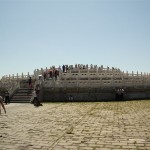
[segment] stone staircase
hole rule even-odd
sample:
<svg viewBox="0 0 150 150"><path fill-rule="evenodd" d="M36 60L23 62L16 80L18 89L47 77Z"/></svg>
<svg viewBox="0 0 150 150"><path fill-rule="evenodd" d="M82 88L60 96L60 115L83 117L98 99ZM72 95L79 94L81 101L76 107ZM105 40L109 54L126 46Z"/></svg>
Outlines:
<svg viewBox="0 0 150 150"><path fill-rule="evenodd" d="M10 100L10 103L30 103L30 100L32 96L32 93L33 89L25 88L19 88L13 95Z"/></svg>

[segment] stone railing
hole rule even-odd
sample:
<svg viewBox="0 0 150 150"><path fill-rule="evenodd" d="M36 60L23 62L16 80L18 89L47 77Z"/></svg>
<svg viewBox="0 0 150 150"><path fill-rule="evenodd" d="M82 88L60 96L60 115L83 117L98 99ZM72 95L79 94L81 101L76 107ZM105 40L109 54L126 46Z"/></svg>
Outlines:
<svg viewBox="0 0 150 150"><path fill-rule="evenodd" d="M60 66L56 68L55 66L52 66L48 68L46 67L44 70L43 68L39 69L35 69L33 73L34 74L29 74L29 71L27 74L23 74L23 72L20 76L18 73L16 75L12 74L14 75L7 75L3 76L1 80L3 81L12 80L18 80L29 79L27 78L32 77L34 79L38 79L39 75L44 74L44 72L47 72L48 74L49 70L53 70L55 69L59 71L61 74L63 71L63 70L61 66ZM89 70L90 71L115 71L120 72L120 69L113 68L112 66L112 68L106 67L108 68L104 68L102 64L99 68L97 65L93 65L91 64L90 66L81 64L76 64L75 66L71 65L65 65L65 67L67 66L68 68L67 73L70 73L70 71L75 72L81 72L81 73Z"/></svg>
<svg viewBox="0 0 150 150"><path fill-rule="evenodd" d="M31 74L28 72L27 74L23 74L23 72L20 76L18 73L16 75L12 74L14 75L6 75L1 78L1 81L4 82L10 80L8 81L15 80L16 81L29 79L30 76L32 79L37 79L40 77L38 76L42 74L43 76L44 71L49 70L47 68L45 69L41 68L39 71L39 69L35 69L33 74Z"/></svg>
<svg viewBox="0 0 150 150"><path fill-rule="evenodd" d="M140 86L144 87L146 86L150 86L150 81L136 81L130 80L126 81L122 80L86 80L88 81L82 80L72 80L68 81L70 80L63 81L45 80L43 86L46 87L74 87L101 87L101 88L106 87L133 87Z"/></svg>
<svg viewBox="0 0 150 150"><path fill-rule="evenodd" d="M79 64L74 67L72 65L68 66L69 69L65 72L64 73L61 67L57 68L56 69L54 65L48 69L49 68L43 69L44 68L39 69L35 69L33 74L32 75L28 73L27 75L21 74L21 75L3 76L1 80L2 83L8 82L9 83L12 81L16 81L18 82L22 80L26 80L30 77L32 77L32 79L39 79L39 75L44 74L44 72L49 73L49 70L53 70L57 69L59 72L59 76L57 80L54 79L50 80L45 80L43 84L44 86L55 87L91 87L89 86L95 87L112 86L110 87L121 86L150 86L150 74L142 73L133 73L135 72L129 73L127 72L125 73L115 68L108 68L110 67L105 68L102 66L98 67L97 65L89 65L91 66Z"/></svg>
<svg viewBox="0 0 150 150"><path fill-rule="evenodd" d="M25 79L29 79L29 77L35 78L35 76L34 75L26 74L28 75L21 74L23 75L17 75L19 74L15 75L13 73L12 77L11 75L7 76L3 76L1 80L2 82L15 80L16 81L22 80Z"/></svg>
<svg viewBox="0 0 150 150"><path fill-rule="evenodd" d="M126 72L128 73L120 72L121 73L115 72L105 72L99 73L98 71L94 72L90 72L93 70L87 70L87 71L83 73L82 70L78 71L79 72L70 71L66 73L62 73L56 81L54 77L50 80L45 80L44 85L46 87L107 87L118 87L139 86L150 86L150 74L140 73L139 75L138 71L135 75L134 72L130 73Z"/></svg>

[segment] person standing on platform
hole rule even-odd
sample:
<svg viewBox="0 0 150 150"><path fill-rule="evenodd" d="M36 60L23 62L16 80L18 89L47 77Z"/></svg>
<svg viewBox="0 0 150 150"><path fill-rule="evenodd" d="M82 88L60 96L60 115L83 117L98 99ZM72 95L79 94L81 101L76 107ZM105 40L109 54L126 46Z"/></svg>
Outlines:
<svg viewBox="0 0 150 150"><path fill-rule="evenodd" d="M63 74L65 71L65 65L62 66Z"/></svg>
<svg viewBox="0 0 150 150"><path fill-rule="evenodd" d="M28 82L29 88L32 88L32 78L30 76Z"/></svg>

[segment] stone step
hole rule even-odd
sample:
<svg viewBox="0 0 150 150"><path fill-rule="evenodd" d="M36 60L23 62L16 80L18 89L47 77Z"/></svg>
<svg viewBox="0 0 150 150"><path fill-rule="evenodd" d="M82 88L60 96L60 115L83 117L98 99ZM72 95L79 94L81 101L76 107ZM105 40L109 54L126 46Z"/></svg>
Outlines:
<svg viewBox="0 0 150 150"><path fill-rule="evenodd" d="M29 103L32 96L32 93L33 89L25 88L21 88L17 90L16 93L14 93L13 97L11 99L11 103Z"/></svg>
<svg viewBox="0 0 150 150"><path fill-rule="evenodd" d="M30 101L22 100L18 101L12 101L9 103L30 103Z"/></svg>
<svg viewBox="0 0 150 150"><path fill-rule="evenodd" d="M16 99L11 99L11 101L15 100L13 101L25 100L30 101L31 98L20 98Z"/></svg>
<svg viewBox="0 0 150 150"><path fill-rule="evenodd" d="M31 94L32 92L33 91L29 92L31 91L19 91L16 93L21 94Z"/></svg>
<svg viewBox="0 0 150 150"><path fill-rule="evenodd" d="M16 99L18 100L14 99L12 101L12 98L10 102L13 103L23 103L21 102L26 103L30 103L30 99Z"/></svg>
<svg viewBox="0 0 150 150"><path fill-rule="evenodd" d="M30 95L14 95L13 98L29 98L33 95L32 94Z"/></svg>
<svg viewBox="0 0 150 150"><path fill-rule="evenodd" d="M26 94L19 95L21 94L16 94L12 96L15 97L31 97L32 95L33 94L28 94L24 95Z"/></svg>

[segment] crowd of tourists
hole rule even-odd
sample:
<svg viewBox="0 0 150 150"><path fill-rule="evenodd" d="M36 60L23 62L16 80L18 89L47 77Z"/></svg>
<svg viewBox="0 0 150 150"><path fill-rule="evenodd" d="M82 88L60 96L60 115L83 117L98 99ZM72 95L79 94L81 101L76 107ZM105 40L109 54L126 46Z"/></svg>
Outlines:
<svg viewBox="0 0 150 150"><path fill-rule="evenodd" d="M124 89L122 88L118 88L116 91L116 96L115 98L118 102L120 100L124 100Z"/></svg>
<svg viewBox="0 0 150 150"><path fill-rule="evenodd" d="M105 69L103 68L103 66L102 64L99 68L97 65L90 64L92 65L85 64L87 65L81 64L70 65L66 65L62 64L64 65L60 66L57 68L54 66L50 67L50 69L45 70L43 74L44 79L50 79L55 78L56 80L58 76L59 78L59 74L62 73L66 73L71 70L82 69L91 69L98 70L96 69L101 70ZM117 70L116 68L112 67L112 70ZM106 69L108 70L111 68L107 67Z"/></svg>
<svg viewBox="0 0 150 150"><path fill-rule="evenodd" d="M55 66L50 67L50 69L45 70L43 74L43 76L44 80L49 79L53 79L54 77L57 81L58 76L59 78L60 73L66 73L71 70L76 69L87 69L90 67L88 65L78 64L74 65L76 66L70 65L62 65L62 68L60 65L57 69ZM95 68L96 70L97 66L98 65L92 65L91 63L90 68L90 69L94 69ZM103 68L103 66L102 66L99 68Z"/></svg>

